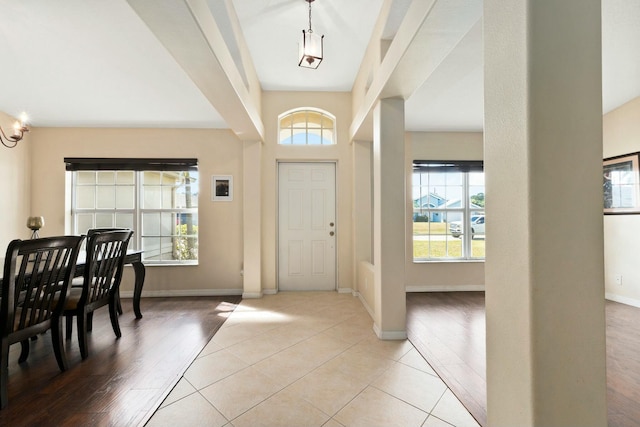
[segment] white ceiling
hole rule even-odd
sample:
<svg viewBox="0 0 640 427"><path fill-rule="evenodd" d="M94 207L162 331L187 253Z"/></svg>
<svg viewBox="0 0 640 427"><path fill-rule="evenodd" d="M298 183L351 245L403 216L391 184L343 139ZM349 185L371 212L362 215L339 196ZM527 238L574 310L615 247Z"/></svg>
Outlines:
<svg viewBox="0 0 640 427"><path fill-rule="evenodd" d="M16 117L22 111L28 112L32 126L225 128L229 126L196 85L125 0L0 0L0 110ZM308 3L301 0L208 0L208 4L234 58L239 58L240 50L231 35L233 24L224 14L229 7L235 11L263 90L350 91L384 0L318 0L312 3L313 31L325 35L325 59L317 70L302 69L296 66L297 45L301 32L308 24ZM408 130L482 130L483 115L482 30L479 21L406 102L406 125ZM640 0L603 0L603 110L607 112L640 95ZM402 20L410 0L395 0L383 36L391 39ZM481 6L481 1L475 0L473 7ZM180 28L171 29L179 37Z"/></svg>

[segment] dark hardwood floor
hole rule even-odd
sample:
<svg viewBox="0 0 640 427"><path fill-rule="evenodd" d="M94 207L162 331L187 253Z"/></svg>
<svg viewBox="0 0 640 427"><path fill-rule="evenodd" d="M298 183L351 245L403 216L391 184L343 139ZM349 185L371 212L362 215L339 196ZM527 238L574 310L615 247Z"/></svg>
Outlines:
<svg viewBox="0 0 640 427"><path fill-rule="evenodd" d="M486 369L484 292L452 292L448 293L407 293L407 327L410 340L481 425L486 426ZM640 309L622 304L606 301L608 427L640 427L640 341Z"/></svg>
<svg viewBox="0 0 640 427"><path fill-rule="evenodd" d="M116 340L105 308L95 312L92 331L89 335L89 357L83 361L80 356L75 327L73 337L66 345L69 370L63 373L58 369L52 349L50 332L40 336L31 346L30 358L23 364L18 364L20 344L11 346L9 365L9 406L0 412L0 426L139 426L148 419L180 378L187 367L208 342L240 300L240 297L228 297L168 298L149 298L142 301L143 318L138 320L134 316L131 301L122 299L124 312L119 320L123 338Z"/></svg>
<svg viewBox="0 0 640 427"><path fill-rule="evenodd" d="M19 345L11 346L9 367L9 406L0 412L0 426L125 426L140 425L150 417L191 362L207 343L239 301L240 297L205 298L152 298L143 300L143 319L136 320L128 300L123 301L124 314L119 318L123 336L120 340L115 340L106 309L97 311L89 341L89 359L81 361L76 335L66 345L70 369L63 374L59 371L52 351L49 332L33 343L28 361L18 365ZM480 292L454 292L450 293L411 293L407 295L408 336L410 340L463 403L481 425L486 426L485 327L484 294ZM607 329L607 371L609 427L640 427L640 337L640 309L608 301L606 307Z"/></svg>

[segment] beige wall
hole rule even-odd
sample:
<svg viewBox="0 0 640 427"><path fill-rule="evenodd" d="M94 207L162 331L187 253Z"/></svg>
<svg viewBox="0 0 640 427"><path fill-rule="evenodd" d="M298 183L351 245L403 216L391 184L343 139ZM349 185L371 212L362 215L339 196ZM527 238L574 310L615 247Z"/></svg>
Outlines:
<svg viewBox="0 0 640 427"><path fill-rule="evenodd" d="M412 224L411 217L413 209L412 204L411 187L412 173L412 160L483 160L483 133L446 133L408 132L405 140L407 145L406 168L407 211L406 244L406 285L408 291L472 290L482 290L484 286L484 262L480 261L458 262L413 262L412 255Z"/></svg>
<svg viewBox="0 0 640 427"><path fill-rule="evenodd" d="M42 236L62 234L70 230L65 230L65 176L64 157L174 157L197 158L199 163L200 182L199 213L199 266L148 266L144 291L146 295L172 295L242 293L242 279L241 275L243 247L242 230L242 162L243 145L229 130L145 129L40 128L32 130L31 141L33 148L33 211L45 217L46 225L41 232ZM215 174L233 175L234 179L234 193L232 202L211 202L211 176ZM122 286L123 294L132 289L132 276L129 270Z"/></svg>
<svg viewBox="0 0 640 427"><path fill-rule="evenodd" d="M276 260L277 236L277 204L276 191L277 161L335 161L337 165L337 218L336 222L337 244L337 277L339 289L346 291L352 289L353 272L352 229L351 207L352 203L352 151L348 136L348 127L350 123L351 97L349 93L313 92L264 92L262 110L265 129L265 141L262 153L262 220L262 290L268 292L275 292L277 277ZM277 116L289 110L301 107L310 107L323 109L336 116L337 134L337 146L285 146L277 144Z"/></svg>
<svg viewBox="0 0 640 427"><path fill-rule="evenodd" d="M0 239L0 257L4 257L9 242L17 238L29 238L31 232L26 226L28 216L41 214L31 210L31 164L30 160L32 139L28 132L15 148L8 148L0 145L0 199L4 206L1 216ZM0 125L6 134L11 135L13 131L13 125L16 119L0 111Z"/></svg>
<svg viewBox="0 0 640 427"><path fill-rule="evenodd" d="M604 215L605 278L605 290L607 298L640 307L640 271L637 267L639 259L640 249L640 215ZM640 96L606 115L603 119L603 157L611 157L640 151ZM615 281L615 275L622 275L622 284L618 285Z"/></svg>
<svg viewBox="0 0 640 427"><path fill-rule="evenodd" d="M239 273L242 266L242 145L233 134L225 130L107 129L77 129L35 128L13 150L0 146L0 192L3 202L14 209L4 211L0 231L0 249L3 254L10 239L29 237L30 232L24 224L29 215L44 215L46 224L41 231L42 236L64 233L64 167L62 159L66 156L199 157L202 180L200 203L200 220L203 225L200 238L200 267L150 267L145 292L169 292L242 290L242 279ZM347 140L350 96L344 93L266 93L263 99L267 140L263 145L262 162L263 225L262 236L262 288L276 290L276 159L301 160L338 160L338 216L340 220L339 259L339 284L341 288L355 288L354 279L360 259L355 263L351 235L358 240L359 233L352 231L351 195L361 189L352 185L353 147ZM640 306L640 272L636 268L636 254L640 253L640 240L628 237L640 234L640 215L608 215L604 217L605 237L605 278L607 297ZM326 109L337 116L339 145L335 147L280 147L276 145L276 117L282 112L301 105ZM437 262L414 263L407 256L406 283L408 290L474 289L484 286L484 262L455 263ZM478 133L432 133L408 132L407 137L407 172L413 159L482 159L482 135ZM640 151L640 97L604 116L604 157ZM229 203L210 203L210 178L211 174L233 174L235 187L234 201ZM0 112L0 125L9 133L15 119ZM407 217L407 253L411 254L411 220ZM615 284L615 275L623 275L622 286ZM407 188L410 196L411 175L407 173ZM129 280L122 286L125 293L130 287ZM34 182L32 198L31 178ZM366 295L364 287L358 290Z"/></svg>

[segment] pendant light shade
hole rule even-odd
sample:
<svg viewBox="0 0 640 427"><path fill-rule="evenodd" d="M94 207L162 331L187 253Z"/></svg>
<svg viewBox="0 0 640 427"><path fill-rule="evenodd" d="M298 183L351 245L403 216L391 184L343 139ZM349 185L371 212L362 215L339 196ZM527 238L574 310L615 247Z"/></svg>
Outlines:
<svg viewBox="0 0 640 427"><path fill-rule="evenodd" d="M309 27L307 31L302 30L302 39L299 44L299 61L298 65L302 67L315 69L319 66L323 59L323 43L324 35L319 36L312 32L311 17L311 3L315 0L303 0L309 3Z"/></svg>
<svg viewBox="0 0 640 427"><path fill-rule="evenodd" d="M302 67L316 69L320 64L323 59L323 41L324 35L319 36L309 31L302 30L302 39L299 46L299 63L298 65Z"/></svg>

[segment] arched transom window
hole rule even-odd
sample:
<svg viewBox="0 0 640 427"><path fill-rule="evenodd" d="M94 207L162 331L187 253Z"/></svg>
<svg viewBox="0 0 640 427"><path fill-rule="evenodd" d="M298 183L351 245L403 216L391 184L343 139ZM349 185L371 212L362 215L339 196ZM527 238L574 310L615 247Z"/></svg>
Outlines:
<svg viewBox="0 0 640 427"><path fill-rule="evenodd" d="M279 116L279 144L290 145L328 145L335 144L335 117L328 112L317 109L304 108L287 111Z"/></svg>

